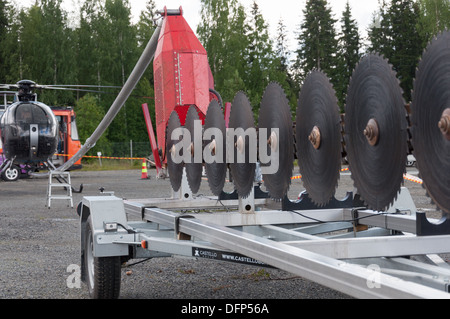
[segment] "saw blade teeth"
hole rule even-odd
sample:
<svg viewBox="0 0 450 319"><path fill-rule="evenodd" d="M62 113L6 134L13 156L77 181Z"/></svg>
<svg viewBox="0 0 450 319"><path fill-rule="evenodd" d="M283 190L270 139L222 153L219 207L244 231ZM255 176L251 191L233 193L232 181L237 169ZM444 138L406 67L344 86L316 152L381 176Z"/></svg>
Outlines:
<svg viewBox="0 0 450 319"><path fill-rule="evenodd" d="M339 179L342 156L342 134L341 119L335 91L326 73L317 69L310 72L303 84L300 93L297 107L296 130L297 157L300 172L303 176L302 182L312 202L319 207L325 206L335 195ZM330 160L332 164L330 168Z"/></svg>
<svg viewBox="0 0 450 319"><path fill-rule="evenodd" d="M191 138L191 144L194 149L190 151L192 154L190 163L185 163L188 184L193 194L198 193L201 183L201 177L203 164L201 160L200 164L195 162L196 158L199 155L194 156L195 146L194 135L195 137L195 126L194 122L200 119L198 111L196 107L193 105L189 107L186 117L186 121L185 125L186 129L190 132ZM202 157L202 153L200 156Z"/></svg>
<svg viewBox="0 0 450 319"><path fill-rule="evenodd" d="M235 142L232 143L227 143L227 152L234 155L233 161L229 163L235 187L235 188L241 198L246 198L250 195L255 175L256 163L250 163L249 158L249 146L244 142L243 144L245 148L245 163L237 163L237 155L235 151ZM254 128L254 122L253 111L247 96L243 91L239 91L236 95L232 103L229 124L229 128L232 129L242 128L244 131L251 128ZM227 135L232 134L231 130L227 130Z"/></svg>
<svg viewBox="0 0 450 319"><path fill-rule="evenodd" d="M384 209L392 200L401 187L406 163L407 139L406 133L407 123L403 92L400 86L397 76L388 60L378 53L371 53L361 59L354 71L349 86L346 108L345 129L346 133L344 139L346 146L351 177L358 192L365 202L371 209L378 210ZM383 132L376 131L377 140L373 141L369 134L360 139L361 127L358 123L362 121L369 121L368 126L372 120L376 121L378 127L383 127ZM380 167L374 163L381 155L383 150L390 158L387 162L391 163L389 170L386 166ZM368 171L362 163L366 163L370 166L382 169L386 172L377 177ZM366 100L376 95L384 102L371 105ZM386 93L382 97L379 90L380 82ZM383 136L391 136L392 143L387 143ZM371 79L376 76L378 81L364 81L364 79ZM395 143L397 151L393 151L392 147ZM381 185L387 185L376 191L372 189L379 189ZM377 74L387 74L386 78ZM384 117L387 111L391 116ZM396 174L388 173L392 171L398 172ZM380 120L384 121L379 125Z"/></svg>
<svg viewBox="0 0 450 319"><path fill-rule="evenodd" d="M449 193L445 191L450 181L450 164L446 158L448 142L437 127L436 122L443 114L444 110L449 107L446 103L448 88L450 81L450 32L446 29L433 37L424 50L417 67L414 81L411 108L412 112L411 119L411 142L419 171L423 178L423 186L439 208L450 213L450 198Z"/></svg>
<svg viewBox="0 0 450 319"><path fill-rule="evenodd" d="M268 191L270 199L280 201L287 193L291 184L291 179L293 172L294 153L293 148L293 128L292 117L288 101L284 90L278 82L271 82L265 89L261 102L259 114L259 127L260 133L262 128L270 129L279 128L278 141L279 166L277 172L273 174L263 174L264 184ZM270 146L268 146L266 155L269 155ZM260 166L268 166L265 163ZM288 141L284 141L285 137ZM268 130L267 134L271 133Z"/></svg>
<svg viewBox="0 0 450 319"><path fill-rule="evenodd" d="M170 182L171 186L174 191L178 191L181 187L182 174L184 166L184 163L182 162L179 164L174 163L170 154L173 143L169 137L173 131L173 130L181 127L179 117L176 111L173 111L171 114L167 124L166 131L167 135L166 136L166 148L165 155L167 159L167 163Z"/></svg>
<svg viewBox="0 0 450 319"><path fill-rule="evenodd" d="M205 169L207 176L208 184L211 190L214 195L219 196L222 192L225 185L226 174L227 170L226 154L226 128L225 121L221 107L217 101L213 100L209 105L205 120L205 130L210 128L219 129L222 133L222 150L224 158L218 162L211 163L205 162ZM203 144L203 150L211 144L212 140L205 140ZM217 149L213 151L216 153Z"/></svg>

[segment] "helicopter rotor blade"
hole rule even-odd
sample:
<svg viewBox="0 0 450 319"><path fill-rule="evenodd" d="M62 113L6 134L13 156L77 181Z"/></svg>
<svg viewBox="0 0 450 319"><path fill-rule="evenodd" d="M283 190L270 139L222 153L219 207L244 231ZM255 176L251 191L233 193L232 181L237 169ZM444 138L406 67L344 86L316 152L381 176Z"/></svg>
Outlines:
<svg viewBox="0 0 450 319"><path fill-rule="evenodd" d="M35 89L55 90L63 91L82 92L92 93L107 94L117 94L117 92L110 92L97 90L79 89L74 88L58 87L43 85L38 85L40 86L36 86Z"/></svg>
<svg viewBox="0 0 450 319"><path fill-rule="evenodd" d="M39 85L41 86L36 86L36 89L58 90L65 91L81 92L90 93L102 94L117 95L117 92L109 91L111 92L105 91L96 90L80 89L64 87L60 87L45 85ZM131 94L130 97L140 98L145 99L154 99L154 97L151 97L136 95ZM121 87L106 87L105 85L105 88L123 88ZM84 86L87 87L91 87L89 86Z"/></svg>
<svg viewBox="0 0 450 319"><path fill-rule="evenodd" d="M0 89L8 89L6 90L13 89L17 89L18 87L18 85L14 84L0 84Z"/></svg>
<svg viewBox="0 0 450 319"><path fill-rule="evenodd" d="M113 86L95 85L46 85L44 86L48 88L54 87L58 87L77 88L105 88L118 89L122 89L122 86Z"/></svg>

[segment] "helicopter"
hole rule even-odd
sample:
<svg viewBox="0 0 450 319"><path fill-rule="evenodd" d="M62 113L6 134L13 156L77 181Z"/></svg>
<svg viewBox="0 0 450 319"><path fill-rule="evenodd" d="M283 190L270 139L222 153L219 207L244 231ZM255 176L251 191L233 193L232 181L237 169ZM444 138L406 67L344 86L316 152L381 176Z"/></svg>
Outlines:
<svg viewBox="0 0 450 319"><path fill-rule="evenodd" d="M55 111L52 107L38 101L36 90L46 89L51 90L64 90L99 93L108 93L100 91L85 89L94 86L80 85L67 85L64 87L57 85L39 85L30 80L22 80L14 84L8 84L0 85L0 88L9 90L17 89L17 92L2 92L5 97L5 102L0 112L0 129L1 143L3 147L2 161L0 163L0 172L4 172L12 168L21 165L25 165L33 167L41 167L42 163L50 169L54 169L55 167L52 162L54 155L58 153L61 144L70 144L60 136L67 135L67 122L73 122L74 118L74 113L72 109L64 111L59 109ZM71 153L75 153L82 146L77 137L74 142L70 136L71 144L76 144L74 150L72 148ZM14 100L10 105L6 100L6 95L14 95ZM61 123L64 114L71 118L62 123ZM100 86L106 88L121 88L113 86ZM76 131L76 127L72 126L72 132Z"/></svg>
<svg viewBox="0 0 450 319"><path fill-rule="evenodd" d="M23 80L14 85L10 85L6 86L7 89L18 88L18 92L15 95L14 102L7 107L0 119L0 124L1 138L3 146L3 155L6 160L2 163L1 170L10 168L14 163L21 164L28 164L46 162L57 151L59 129L56 118L50 107L43 103L37 101L37 95L34 91L38 86L35 82L28 80Z"/></svg>
<svg viewBox="0 0 450 319"><path fill-rule="evenodd" d="M56 152L58 140L58 127L56 118L49 106L37 101L37 95L32 90L37 86L34 82L27 80L23 80L17 83L19 90L16 96L17 101L8 107L0 120L0 127L2 134L3 151L6 158L12 161L26 164L30 162L40 162L45 161Z"/></svg>

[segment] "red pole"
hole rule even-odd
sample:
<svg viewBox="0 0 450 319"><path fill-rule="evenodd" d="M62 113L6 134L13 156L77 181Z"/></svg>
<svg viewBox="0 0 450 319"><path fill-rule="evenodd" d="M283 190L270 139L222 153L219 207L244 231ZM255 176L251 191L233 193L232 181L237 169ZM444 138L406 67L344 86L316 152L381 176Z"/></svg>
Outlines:
<svg viewBox="0 0 450 319"><path fill-rule="evenodd" d="M231 103L227 102L226 104L225 102L224 115L227 129L229 126L229 121L231 110Z"/></svg>
<svg viewBox="0 0 450 319"><path fill-rule="evenodd" d="M161 160L160 158L158 149L155 136L153 129L152 123L147 103L146 103L142 105L142 107L143 111L148 133L151 146L154 157L155 164L158 172L162 169Z"/></svg>

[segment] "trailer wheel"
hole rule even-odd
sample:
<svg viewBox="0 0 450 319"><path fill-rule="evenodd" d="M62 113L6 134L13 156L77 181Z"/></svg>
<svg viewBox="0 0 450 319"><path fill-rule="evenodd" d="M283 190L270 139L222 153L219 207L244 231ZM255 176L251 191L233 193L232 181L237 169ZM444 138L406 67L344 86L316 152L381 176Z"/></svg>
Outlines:
<svg viewBox="0 0 450 319"><path fill-rule="evenodd" d="M96 299L115 299L119 298L121 277L121 262L120 257L94 257L93 250L93 233L92 220L90 216L87 221L86 229L85 246L84 262L87 276L86 277L86 281L91 298Z"/></svg>

